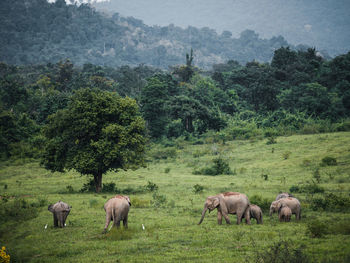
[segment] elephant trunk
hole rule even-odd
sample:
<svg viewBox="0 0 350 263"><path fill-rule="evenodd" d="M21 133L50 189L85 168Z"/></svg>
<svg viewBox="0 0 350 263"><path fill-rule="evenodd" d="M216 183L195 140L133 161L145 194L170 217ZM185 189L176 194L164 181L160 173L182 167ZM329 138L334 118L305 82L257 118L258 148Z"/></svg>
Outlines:
<svg viewBox="0 0 350 263"><path fill-rule="evenodd" d="M204 218L206 212L208 208L205 204L205 206L204 209L203 209L201 218L198 224L199 226L201 224Z"/></svg>
<svg viewBox="0 0 350 263"><path fill-rule="evenodd" d="M270 209L269 216L272 216L273 212L273 209Z"/></svg>

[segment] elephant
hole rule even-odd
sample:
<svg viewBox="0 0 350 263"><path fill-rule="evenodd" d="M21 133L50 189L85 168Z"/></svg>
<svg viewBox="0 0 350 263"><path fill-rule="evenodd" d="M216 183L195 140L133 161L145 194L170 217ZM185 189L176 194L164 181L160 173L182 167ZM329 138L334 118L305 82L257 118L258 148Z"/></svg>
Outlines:
<svg viewBox="0 0 350 263"><path fill-rule="evenodd" d="M240 224L243 216L244 216L247 224L250 224L250 218L249 201L246 195L236 192L224 192L226 193L221 193L214 196L207 197L202 214L201 218L198 224L201 224L204 218L206 212L209 208L209 213L217 207L217 221L220 226L222 223L222 215L225 219L227 224L231 224L228 214L237 214L237 224Z"/></svg>
<svg viewBox="0 0 350 263"><path fill-rule="evenodd" d="M263 224L263 215L262 211L260 207L254 204L250 204L249 208L250 212L250 218L255 218L257 222L257 224Z"/></svg>
<svg viewBox="0 0 350 263"><path fill-rule="evenodd" d="M58 202L54 204L50 204L48 207L48 210L53 213L54 227L61 227L61 228L65 227L65 223L66 219L69 214L72 207L65 203L61 201L58 201Z"/></svg>
<svg viewBox="0 0 350 263"><path fill-rule="evenodd" d="M291 209L285 204L283 203L280 208L278 212L279 217L279 221L282 222L282 221L286 222L290 222L292 213Z"/></svg>
<svg viewBox="0 0 350 263"><path fill-rule="evenodd" d="M288 197L286 198L282 198L278 200L271 203L270 210L270 217L274 212L278 212L282 205L284 204L290 208L293 215L294 213L296 217L296 220L300 220L301 216L301 206L299 200L293 197Z"/></svg>
<svg viewBox="0 0 350 263"><path fill-rule="evenodd" d="M107 201L104 206L104 209L106 213L106 221L103 233L106 233L108 227L110 223L110 221L113 221L113 223L118 229L120 226L120 221L123 221L124 228L128 228L128 214L131 204L130 197L121 195L117 195Z"/></svg>
<svg viewBox="0 0 350 263"><path fill-rule="evenodd" d="M294 197L294 196L286 192L281 192L283 193L278 194L275 200L276 201L282 198L290 197Z"/></svg>

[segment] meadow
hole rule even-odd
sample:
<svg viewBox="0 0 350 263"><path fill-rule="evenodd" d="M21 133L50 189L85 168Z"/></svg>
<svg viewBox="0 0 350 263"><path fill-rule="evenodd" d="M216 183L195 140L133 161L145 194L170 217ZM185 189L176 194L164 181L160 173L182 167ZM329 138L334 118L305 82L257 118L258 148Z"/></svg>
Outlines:
<svg viewBox="0 0 350 263"><path fill-rule="evenodd" d="M37 161L24 162L20 160L3 162L0 167L0 188L2 216L0 230L0 247L4 245L13 262L229 262L279 262L282 257L288 262L350 262L350 132L278 137L272 142L267 139L236 140L227 142L216 141L209 137L196 145L179 139L171 147L154 146L149 149L146 167L128 171L108 172L103 178L103 184L119 190L99 193L79 192L89 179L73 171L62 173L52 173L41 167ZM245 193L251 201L264 208L264 225L257 225L253 218L251 225L235 225L236 215L230 215L232 225L217 225L216 212L207 213L202 225L198 224L206 197L225 191L233 191ZM129 215L129 229L113 229L106 234L102 234L105 221L104 203L119 192L130 195L132 204ZM269 218L268 211L269 205L280 191L291 191L301 201L302 209L301 221L295 221L294 214L290 223L280 223L276 214ZM47 209L47 205L61 200L73 206L64 229L54 229L52 215ZM212 176L194 174L193 172L212 165L214 158L221 158L229 163L233 174ZM327 164L325 157L335 161ZM339 198L330 201L326 198Z"/></svg>

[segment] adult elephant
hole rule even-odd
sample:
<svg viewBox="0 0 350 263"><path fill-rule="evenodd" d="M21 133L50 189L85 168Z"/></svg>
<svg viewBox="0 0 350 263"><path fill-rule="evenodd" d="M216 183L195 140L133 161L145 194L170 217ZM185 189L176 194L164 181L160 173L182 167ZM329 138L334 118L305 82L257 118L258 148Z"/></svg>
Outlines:
<svg viewBox="0 0 350 263"><path fill-rule="evenodd" d="M48 210L53 213L54 227L61 227L61 228L65 227L65 222L70 212L71 208L68 204L61 201L58 201L58 202L54 204L50 204L48 207Z"/></svg>
<svg viewBox="0 0 350 263"><path fill-rule="evenodd" d="M222 223L222 215L225 219L227 224L231 224L228 214L237 214L237 224L240 224L243 216L246 220L246 224L250 224L250 212L249 207L250 203L246 195L236 192L224 192L226 193L221 193L217 195L207 197L202 214L201 218L198 224L201 224L204 218L205 214L208 209L210 212L216 208L217 210L217 220L219 225L223 224Z"/></svg>
<svg viewBox="0 0 350 263"><path fill-rule="evenodd" d="M116 195L116 196L110 199L105 203L104 208L104 209L106 213L106 221L104 229L103 233L104 232L105 233L111 221L115 222L113 223L118 229L120 226L120 221L123 221L124 228L128 228L128 214L131 204L130 200L128 196L118 195Z"/></svg>
<svg viewBox="0 0 350 263"><path fill-rule="evenodd" d="M270 210L270 217L274 212L278 212L283 205L284 205L288 206L291 210L292 214L295 214L296 218L296 220L300 220L301 216L301 206L299 200L293 197L285 197L287 198L282 198L278 200L271 203Z"/></svg>
<svg viewBox="0 0 350 263"><path fill-rule="evenodd" d="M275 200L276 201L280 199L290 197L294 197L294 196L286 192L281 192L283 193L278 194Z"/></svg>

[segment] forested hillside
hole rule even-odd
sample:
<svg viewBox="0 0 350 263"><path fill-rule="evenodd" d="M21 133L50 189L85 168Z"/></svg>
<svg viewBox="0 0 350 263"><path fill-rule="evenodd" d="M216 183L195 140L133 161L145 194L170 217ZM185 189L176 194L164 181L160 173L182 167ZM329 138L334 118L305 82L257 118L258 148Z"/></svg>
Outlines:
<svg viewBox="0 0 350 263"><path fill-rule="evenodd" d="M148 133L151 139L167 139L183 137L189 140L200 139L201 135L210 132L222 140L231 140L236 138L269 137L272 143L274 136L298 133L313 133L349 130L350 102L350 52L327 61L316 55L315 48L304 51L294 51L289 48L281 48L275 51L271 64L267 63L250 62L243 66L232 60L225 63L215 64L210 71L203 71L192 65L194 58L192 53L186 55L186 64L174 67L169 72L142 65L135 67L124 66L116 68L88 64L78 67L68 60L53 64L30 66L12 66L4 63L0 64L1 149L3 158L14 156L38 156L43 138L39 129L47 123L47 117L66 107L74 93L80 89L103 90L134 98L138 103L142 116L146 120Z"/></svg>
<svg viewBox="0 0 350 263"><path fill-rule="evenodd" d="M261 39L254 31L248 30L242 32L239 38L233 38L229 30L219 34L214 29L189 27L185 29L171 25L162 27L158 26L147 26L140 20L130 17L125 18L116 13L111 17L107 17L85 4L79 6L66 4L64 0L59 0L51 4L44 0L1 0L0 5L0 60L9 64L26 64L55 63L68 57L74 64L81 65L88 63L99 65L116 66L145 64L166 69L171 65L181 64L186 53L193 47L195 55L194 64L202 68L208 68L215 63L221 63L231 59L244 63L254 60L262 62L270 61L275 49L288 45L287 41L281 36L277 36L270 39Z"/></svg>

